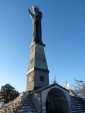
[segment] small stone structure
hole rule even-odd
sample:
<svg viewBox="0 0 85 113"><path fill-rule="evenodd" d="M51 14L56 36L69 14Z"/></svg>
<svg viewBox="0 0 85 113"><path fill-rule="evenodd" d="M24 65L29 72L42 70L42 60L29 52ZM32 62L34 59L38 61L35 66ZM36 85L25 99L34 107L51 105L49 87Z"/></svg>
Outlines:
<svg viewBox="0 0 85 113"><path fill-rule="evenodd" d="M51 111L51 112L52 113L54 112L52 111L50 110L55 110L56 108L56 111L54 113L58 112L59 111L59 113L65 113L67 110L67 113L71 113L71 109L70 100L69 91L64 88L56 83L55 84L49 85L46 87L44 87L40 89L33 92L34 96L34 99L33 99L37 109L39 113L50 113L49 111ZM61 100L61 102L60 109L62 107L62 109L59 110L64 110L62 111L64 112L61 112L57 109L59 109L59 107L59 106L55 106L58 105ZM61 105L65 105L63 106ZM39 104L36 104L37 103Z"/></svg>

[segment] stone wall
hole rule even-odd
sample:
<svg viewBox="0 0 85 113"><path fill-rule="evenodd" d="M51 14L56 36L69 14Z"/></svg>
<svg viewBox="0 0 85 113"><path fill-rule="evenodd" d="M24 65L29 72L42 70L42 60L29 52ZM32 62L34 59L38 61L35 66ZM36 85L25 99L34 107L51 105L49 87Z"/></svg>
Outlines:
<svg viewBox="0 0 85 113"><path fill-rule="evenodd" d="M1 109L0 107L0 113L15 113L17 109L17 107L20 105L22 98L21 94L20 96L19 96L14 100L8 103L3 105Z"/></svg>

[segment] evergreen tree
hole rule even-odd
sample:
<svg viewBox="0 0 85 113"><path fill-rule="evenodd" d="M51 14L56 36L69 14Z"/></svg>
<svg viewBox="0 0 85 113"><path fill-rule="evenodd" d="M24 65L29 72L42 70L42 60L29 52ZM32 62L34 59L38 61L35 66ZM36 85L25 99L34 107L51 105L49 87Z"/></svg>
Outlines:
<svg viewBox="0 0 85 113"><path fill-rule="evenodd" d="M9 84L7 84L1 87L0 95L0 99L5 101L4 102L4 103L8 103L9 101L14 100L18 95L19 97L19 92L15 90L15 88Z"/></svg>

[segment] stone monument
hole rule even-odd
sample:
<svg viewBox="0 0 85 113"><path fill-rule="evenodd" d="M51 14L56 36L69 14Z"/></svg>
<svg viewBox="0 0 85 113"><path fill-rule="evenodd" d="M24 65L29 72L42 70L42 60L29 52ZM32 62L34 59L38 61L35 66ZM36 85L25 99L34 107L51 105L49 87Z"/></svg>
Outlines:
<svg viewBox="0 0 85 113"><path fill-rule="evenodd" d="M31 49L30 56L29 64L27 72L27 90L31 90L30 91L41 88L41 87L45 87L45 86L49 85L49 72L46 59L44 49L45 44L43 44L42 37L41 22L42 17L42 13L37 6L32 6L32 8L27 10L29 11L29 14L30 16L31 14L33 26L32 39Z"/></svg>
<svg viewBox="0 0 85 113"><path fill-rule="evenodd" d="M49 72L45 55L44 49L45 45L43 43L42 38L41 21L42 17L42 13L38 7L36 6L32 6L32 8L27 11L29 11L29 15L31 15L33 24L33 28L32 39L31 49L29 63L28 69L26 74L27 76L27 87L25 92L24 92L20 95L16 99L12 101L7 104L3 105L0 109L0 113L85 113L85 98L81 98L70 93L70 90L65 89L64 87L56 83L52 84L49 84Z"/></svg>

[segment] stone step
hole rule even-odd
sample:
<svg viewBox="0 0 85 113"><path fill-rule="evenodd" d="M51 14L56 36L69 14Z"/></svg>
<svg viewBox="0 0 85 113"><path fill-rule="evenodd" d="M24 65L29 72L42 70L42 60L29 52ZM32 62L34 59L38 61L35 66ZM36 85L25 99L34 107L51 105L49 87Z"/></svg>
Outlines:
<svg viewBox="0 0 85 113"><path fill-rule="evenodd" d="M35 110L33 109L21 109L19 110L17 111L19 112L26 111L30 110L29 111L35 112Z"/></svg>
<svg viewBox="0 0 85 113"><path fill-rule="evenodd" d="M81 98L77 97L71 97L71 103L72 113L85 113L85 100Z"/></svg>
<svg viewBox="0 0 85 113"><path fill-rule="evenodd" d="M85 111L72 111L72 113L85 113Z"/></svg>
<svg viewBox="0 0 85 113"><path fill-rule="evenodd" d="M16 112L19 113L30 112L36 113L37 112L33 109L21 109Z"/></svg>
<svg viewBox="0 0 85 113"><path fill-rule="evenodd" d="M20 112L16 112L19 113L34 113L36 112L28 111L24 111Z"/></svg>

